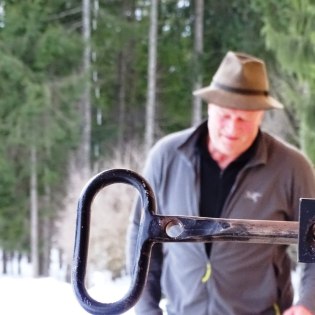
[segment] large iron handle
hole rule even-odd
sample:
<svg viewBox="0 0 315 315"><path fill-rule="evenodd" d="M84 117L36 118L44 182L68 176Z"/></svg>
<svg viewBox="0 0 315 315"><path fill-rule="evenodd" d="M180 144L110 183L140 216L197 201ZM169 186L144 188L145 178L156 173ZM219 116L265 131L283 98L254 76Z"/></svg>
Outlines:
<svg viewBox="0 0 315 315"><path fill-rule="evenodd" d="M298 260L302 262L315 262L315 199L300 199L300 217L299 222L251 220L244 220L179 216L164 216L156 214L154 194L150 186L143 177L132 171L124 169L112 169L100 173L90 180L83 189L78 203L75 240L72 271L72 284L77 298L82 307L88 312L95 315L109 315L122 314L135 305L140 296L145 285L150 261L151 250L154 243L169 242L200 242L229 241L253 243L284 244L299 244L299 255ZM140 194L143 207L135 254L135 266L130 288L123 298L116 302L110 303L102 303L95 300L88 294L85 285L85 280L89 241L91 205L95 196L103 188L114 183L123 183L131 185L137 189Z"/></svg>
<svg viewBox="0 0 315 315"><path fill-rule="evenodd" d="M129 170L119 169L114 169L102 172L90 180L84 188L82 192L78 203L74 252L72 270L72 284L77 298L82 307L89 313L97 315L112 315L124 313L134 305L139 298L144 287L147 275L151 250L153 243L149 240L148 229L147 225L150 223L155 212L155 204L153 192L147 182L138 174ZM114 183L123 183L131 185L137 189L141 197L144 210L142 224L138 234L136 259L138 263L135 267L135 273L130 286L129 290L121 300L113 303L101 303L93 299L88 293L85 286L85 281L88 251L91 205L94 198L99 191L103 188Z"/></svg>

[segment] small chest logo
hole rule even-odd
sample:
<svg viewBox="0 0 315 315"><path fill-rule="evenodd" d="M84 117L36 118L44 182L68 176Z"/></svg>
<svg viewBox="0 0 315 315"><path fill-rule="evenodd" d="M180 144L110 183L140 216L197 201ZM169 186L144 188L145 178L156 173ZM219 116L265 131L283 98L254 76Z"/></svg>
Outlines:
<svg viewBox="0 0 315 315"><path fill-rule="evenodd" d="M250 200L254 202L255 203L257 203L259 198L263 195L259 192L253 191L246 191L245 196L245 198Z"/></svg>

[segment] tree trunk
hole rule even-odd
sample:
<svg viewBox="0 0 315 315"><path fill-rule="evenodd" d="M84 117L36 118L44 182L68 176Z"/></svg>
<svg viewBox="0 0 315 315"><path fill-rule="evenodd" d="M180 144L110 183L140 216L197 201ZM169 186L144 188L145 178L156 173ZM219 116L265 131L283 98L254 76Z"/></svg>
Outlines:
<svg viewBox="0 0 315 315"><path fill-rule="evenodd" d="M194 38L194 68L196 72L195 77L195 81L193 86L193 90L196 90L202 87L202 68L201 70L203 47L203 36L204 4L204 0L195 0L195 9ZM193 97L193 105L192 126L196 125L200 123L202 119L202 101L200 97Z"/></svg>
<svg viewBox="0 0 315 315"><path fill-rule="evenodd" d="M82 16L83 28L82 33L84 44L83 71L86 76L86 83L81 102L82 124L81 128L82 132L81 137L80 146L77 158L78 158L78 167L82 174L83 178L89 178L91 174L91 107L90 83L91 55L91 46L90 39L91 35L90 20L91 20L90 13L90 0L82 0Z"/></svg>
<svg viewBox="0 0 315 315"><path fill-rule="evenodd" d="M42 242L40 258L41 256L41 263L40 274L43 276L49 276L50 259L51 243L51 237L52 233L51 228L51 218L49 214L50 205L51 199L51 193L49 185L46 182L45 186L45 190L44 201L43 209L45 209L45 213L43 215L41 222L41 236Z"/></svg>
<svg viewBox="0 0 315 315"><path fill-rule="evenodd" d="M118 124L118 144L119 152L123 152L124 143L125 125L126 100L126 82L127 70L126 57L125 46L120 53L119 56L119 81L118 102L119 109Z"/></svg>
<svg viewBox="0 0 315 315"><path fill-rule="evenodd" d="M17 273L20 277L22 274L22 265L21 267L22 254L19 252L18 251L17 258L17 269L18 267L17 272Z"/></svg>
<svg viewBox="0 0 315 315"><path fill-rule="evenodd" d="M157 37L158 15L158 0L152 0L151 3L150 19L149 42L149 51L148 74L147 100L146 109L146 114L145 137L145 148L147 152L153 144L154 140L155 120L156 94L156 74L157 52Z"/></svg>
<svg viewBox="0 0 315 315"><path fill-rule="evenodd" d="M37 175L37 151L34 145L31 147L30 166L31 170L30 185L30 202L31 234L31 253L32 269L32 273L33 277L39 277L39 254L38 247L39 243L38 234L38 198Z"/></svg>
<svg viewBox="0 0 315 315"><path fill-rule="evenodd" d="M130 75L131 71L130 72L133 56L133 43L134 39L132 35L126 42L121 49L118 62L119 68L118 80L119 84L118 99L119 110L118 119L118 147L121 154L124 152L126 137L127 130L126 125L126 110L127 105L126 100L128 97L128 91L130 91L130 85L133 79ZM133 23L134 19L135 5L134 1L128 0L124 0L122 6L122 14L123 18L126 22Z"/></svg>
<svg viewBox="0 0 315 315"><path fill-rule="evenodd" d="M7 254L6 250L2 250L2 272L5 276L7 273Z"/></svg>

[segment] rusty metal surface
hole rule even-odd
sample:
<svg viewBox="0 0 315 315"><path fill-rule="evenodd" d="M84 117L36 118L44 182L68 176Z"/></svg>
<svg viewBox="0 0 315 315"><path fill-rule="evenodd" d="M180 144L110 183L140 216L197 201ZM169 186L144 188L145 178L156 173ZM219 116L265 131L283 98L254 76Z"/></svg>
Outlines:
<svg viewBox="0 0 315 315"><path fill-rule="evenodd" d="M193 217L167 216L157 216L153 217L156 222L152 224L150 232L154 235L153 239L157 242L165 242L169 241L184 242L202 242L225 241L238 242L257 243L280 244L296 244L298 239L298 222L293 222L253 220L221 219ZM178 232L175 236L167 232L169 229Z"/></svg>
<svg viewBox="0 0 315 315"><path fill-rule="evenodd" d="M276 221L246 220L176 216L162 216L156 214L154 195L152 189L143 177L133 171L122 169L114 169L100 173L90 180L82 191L78 204L75 242L72 269L72 284L77 298L82 307L88 312L96 315L100 314L109 315L122 314L135 305L141 294L146 281L152 247L154 243L169 242L212 242L221 241L288 245L299 243L299 262L315 262L315 200L309 199L301 199L300 206L300 222ZM89 295L85 287L85 280L89 241L91 205L95 196L103 188L114 183L125 183L133 186L139 191L142 201L143 209L140 228L138 232L135 267L130 288L124 297L117 302L109 303L102 303L95 300Z"/></svg>

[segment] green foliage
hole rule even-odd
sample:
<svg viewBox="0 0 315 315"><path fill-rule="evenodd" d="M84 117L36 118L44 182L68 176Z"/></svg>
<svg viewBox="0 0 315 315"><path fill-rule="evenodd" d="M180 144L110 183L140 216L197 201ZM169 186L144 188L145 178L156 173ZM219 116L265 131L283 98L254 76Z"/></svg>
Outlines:
<svg viewBox="0 0 315 315"><path fill-rule="evenodd" d="M93 71L97 73L99 79L92 85L92 95L96 95L96 89L100 89L100 97L93 98L93 103L95 108L94 117L96 117L97 111L102 113L103 120L101 125L94 124L93 129L93 142L101 147L101 156L107 153L109 147L117 143L117 138L119 131L120 100L119 98L122 78L120 74L122 70L122 62L125 63L126 70L123 79L126 82L125 87L125 99L126 109L125 134L124 136L127 141L129 137L140 137L144 129L145 112L144 109L146 100L147 76L147 48L148 25L147 10L147 4L139 4L137 7L143 14L142 18L137 18L130 11L134 1L126 2L126 8L122 9L122 1L106 1L103 6L101 4L97 19L97 29L92 32L92 50L96 57L92 65Z"/></svg>
<svg viewBox="0 0 315 315"><path fill-rule="evenodd" d="M0 160L0 170L3 175L0 180L1 197L0 202L0 246L10 250L28 250L29 228L29 215L30 147L36 144L38 155L37 159L38 183L40 196L39 205L44 197L45 187L49 186L53 193L51 210L55 210L53 206L55 202L54 197L58 198L58 194L63 188L68 157L69 153L78 142L79 119L76 105L82 92L83 77L77 73L81 66L82 54L81 34L65 28L67 24L65 20L58 21L59 12L54 5L59 3L39 1L6 1L5 27L0 30L0 120L0 140L3 145ZM42 207L39 212L45 212Z"/></svg>
<svg viewBox="0 0 315 315"><path fill-rule="evenodd" d="M254 0L255 8L261 12L264 25L262 31L265 38L267 47L274 52L278 62L283 70L290 76L295 79L294 92L299 97L294 97L296 111L301 121L301 128L300 139L301 146L313 161L315 161L315 135L313 131L313 127L315 120L314 110L315 106L313 101L314 97L315 79L315 63L314 59L315 49L315 4L313 0L273 1ZM293 100L293 98L287 97L288 101Z"/></svg>
<svg viewBox="0 0 315 315"><path fill-rule="evenodd" d="M291 74L297 75L300 79L304 80L309 78L314 79L314 72L311 70L314 69L315 37L315 5L313 1L305 0L295 0L293 1L268 1L258 1L258 3L264 11L264 26L262 31L266 39L267 47L273 50L280 61L282 66Z"/></svg>
<svg viewBox="0 0 315 315"><path fill-rule="evenodd" d="M81 61L82 57L82 44L80 38L74 35L71 41L65 33L65 30L60 26L48 27L44 33L39 38L37 45L35 56L35 70L44 72L52 77L65 76L69 75L78 65Z"/></svg>
<svg viewBox="0 0 315 315"><path fill-rule="evenodd" d="M2 129L6 128L8 129L13 125L10 119L16 118L10 115L13 109L20 106L21 101L25 99L25 91L27 83L27 79L30 75L30 73L23 63L18 59L13 56L4 54L0 52L0 96L1 94L0 103L0 116L3 120L3 118L8 117L10 121L4 120L0 128Z"/></svg>
<svg viewBox="0 0 315 315"><path fill-rule="evenodd" d="M265 59L267 54L264 45L263 39L260 34L262 24L260 16L260 12L255 11L247 0L240 0L224 1L216 0L211 2L206 0L205 3L206 8L205 13L205 31L204 66L204 75L205 83L209 84L216 69L226 52L230 50L235 51L242 51Z"/></svg>

